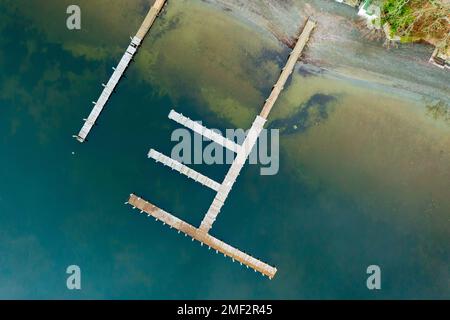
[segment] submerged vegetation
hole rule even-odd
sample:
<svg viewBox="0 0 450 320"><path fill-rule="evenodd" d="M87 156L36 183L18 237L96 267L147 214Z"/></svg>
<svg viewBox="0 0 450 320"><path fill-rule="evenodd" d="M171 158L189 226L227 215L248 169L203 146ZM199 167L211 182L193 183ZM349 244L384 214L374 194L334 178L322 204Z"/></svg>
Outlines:
<svg viewBox="0 0 450 320"><path fill-rule="evenodd" d="M320 124L327 119L333 107L332 103L337 101L336 96L320 93L316 93L307 101L299 107L299 111L288 117L272 121L269 127L279 129L281 134L292 134L305 132L312 127Z"/></svg>
<svg viewBox="0 0 450 320"><path fill-rule="evenodd" d="M440 101L433 102L428 104L426 108L427 108L427 114L436 120L441 119L450 124L450 106L443 101L439 100Z"/></svg>
<svg viewBox="0 0 450 320"><path fill-rule="evenodd" d="M390 26L392 35L397 35L401 37L403 41L411 41L424 40L429 42L440 48L448 49L450 44L450 0L384 0L382 8L382 24L387 22Z"/></svg>

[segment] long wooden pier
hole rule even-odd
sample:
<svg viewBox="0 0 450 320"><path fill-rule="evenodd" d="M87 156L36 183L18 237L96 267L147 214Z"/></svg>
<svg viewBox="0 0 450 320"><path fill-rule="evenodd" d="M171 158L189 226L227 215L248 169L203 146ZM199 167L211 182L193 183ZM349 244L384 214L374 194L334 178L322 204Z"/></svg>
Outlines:
<svg viewBox="0 0 450 320"><path fill-rule="evenodd" d="M274 86L271 93L266 101L264 106L260 114L261 117L267 119L272 109L285 85L289 77L292 73L294 69L296 63L300 58L304 48L309 40L311 34L316 25L315 21L308 19L304 28L292 52L291 52L285 67L284 67L280 76L278 80Z"/></svg>
<svg viewBox="0 0 450 320"><path fill-rule="evenodd" d="M252 125L243 144L229 170L210 207L201 224L200 229L209 232L227 198L235 182L258 138L264 126L268 116L295 67L296 63L299 59L308 40L312 31L315 27L316 23L308 19L306 24L293 50L290 54L287 62L281 73L280 77L274 86L268 99L267 99L259 116L257 116Z"/></svg>
<svg viewBox="0 0 450 320"><path fill-rule="evenodd" d="M78 134L72 137L76 138L79 142L83 143L96 123L98 118L103 110L117 85L133 58L149 30L166 3L168 0L156 0L146 16L136 35L132 38L131 42L116 68L113 68L114 72L104 88L97 101L93 102L94 106L92 110Z"/></svg>
<svg viewBox="0 0 450 320"><path fill-rule="evenodd" d="M204 245L215 250L229 257L233 260L245 265L271 278L275 275L277 269L231 246L201 230L168 213L152 204L140 198L133 194L131 194L129 198L128 203L135 208L139 209L143 213L152 216L156 219L181 232Z"/></svg>
<svg viewBox="0 0 450 320"><path fill-rule="evenodd" d="M199 228L195 227L168 213L154 205L132 194L130 196L127 203L151 216L190 237L227 256L267 276L271 279L276 274L277 269L209 235L210 230L226 200L260 134L263 129L269 114L276 102L303 51L316 24L313 20L308 19L288 60L262 109L261 113L255 119L242 145L237 144L231 141L207 128L172 110L169 114L169 118L189 128L195 132L204 136L218 144L235 152L236 156L222 183L220 184L188 168L177 161L163 155L152 149L148 156L172 168L201 183L216 191L216 195L202 221Z"/></svg>
<svg viewBox="0 0 450 320"><path fill-rule="evenodd" d="M200 226L200 229L206 232L210 230L226 200L244 165L263 128L266 121L263 117L257 116L246 137L240 150L237 154L217 193Z"/></svg>

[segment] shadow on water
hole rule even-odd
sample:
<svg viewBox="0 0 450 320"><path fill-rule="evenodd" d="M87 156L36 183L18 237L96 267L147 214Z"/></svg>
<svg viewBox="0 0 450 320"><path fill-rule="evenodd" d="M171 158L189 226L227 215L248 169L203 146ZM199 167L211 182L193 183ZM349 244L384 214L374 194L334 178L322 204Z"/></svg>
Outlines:
<svg viewBox="0 0 450 320"><path fill-rule="evenodd" d="M287 135L297 133L303 133L311 127L319 124L327 119L331 111L332 104L338 99L334 96L320 93L315 94L307 101L300 106L298 111L292 116L285 118L275 120L269 124L269 129L279 129L281 134Z"/></svg>
<svg viewBox="0 0 450 320"><path fill-rule="evenodd" d="M176 29L181 25L182 19L180 15L179 14L172 17L170 19L166 17L167 10L163 8L163 10L159 17L158 16L159 22L158 20L160 28L153 28L157 30L151 30L153 31L151 39L152 42L156 42L158 40L162 38L168 33Z"/></svg>
<svg viewBox="0 0 450 320"><path fill-rule="evenodd" d="M321 68L311 64L307 64L301 63L300 62L299 67L297 70L298 74L305 78L307 77L320 75L324 73L324 69Z"/></svg>
<svg viewBox="0 0 450 320"><path fill-rule="evenodd" d="M145 157L150 147L169 155L176 142L171 141L171 133L181 127L166 117L172 108L211 128L225 129L248 124L256 115L252 107L263 101L286 59L287 51L259 50L267 45L252 40L244 46L238 44L252 39L253 33L238 34L231 21L213 26L221 29L234 46L227 47L222 37L215 37L216 32L203 32L205 16L186 27L182 19L183 33L165 33L159 48L151 42L162 27L156 27L146 43L151 50L141 50L101 117L87 144L79 145L71 136L81 126L81 118L91 110L90 100L98 97L101 82L106 80L123 51L114 49L116 40L103 31L107 58L90 59L64 48L65 41L50 40L19 13L15 14L1 3L0 8L0 92L0 149L4 150L0 167L0 250L1 254L0 298L152 298L156 299L235 298L373 298L365 286L366 268L369 263L379 263L387 277L377 298L397 298L448 297L448 272L446 219L448 201L444 190L448 190L446 133L417 122L407 107L391 110L397 102L374 93L366 104L365 90L319 77L307 77L302 66L285 98L285 110L277 106L284 116L270 125L285 134L280 157L280 172L274 176L260 176L259 166L245 166L213 229L215 236L278 267L279 273L272 283L216 255L124 204L131 191L189 222L198 226L214 196L214 192ZM64 274L67 264L79 264L84 274L83 289L77 296L66 290ZM191 167L217 180L222 179L228 166L200 164ZM211 69L209 60L198 58L197 49L212 51L222 65ZM448 115L441 105L432 105L428 110L434 118ZM191 35L202 35L203 43L193 43ZM180 1L180 12L193 3ZM149 81L142 81L142 74L149 75ZM196 74L199 65L206 72ZM222 103L229 97L236 98L229 103ZM205 88L200 100L198 89ZM432 207L423 215L425 205Z"/></svg>

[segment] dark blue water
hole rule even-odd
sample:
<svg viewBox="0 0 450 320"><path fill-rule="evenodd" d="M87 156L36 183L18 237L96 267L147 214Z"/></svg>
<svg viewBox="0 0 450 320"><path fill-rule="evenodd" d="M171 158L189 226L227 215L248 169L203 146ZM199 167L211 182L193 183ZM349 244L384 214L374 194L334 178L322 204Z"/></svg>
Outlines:
<svg viewBox="0 0 450 320"><path fill-rule="evenodd" d="M276 266L279 271L275 279L271 281L203 248L198 244L123 204L131 192L135 193L195 225L199 224L215 194L192 181L147 159L146 155L150 147L169 155L173 145L169 136L178 126L166 117L172 107L194 119L202 119L210 126L222 129L231 126L198 100L182 93L177 99L142 79L136 64L132 64L94 129L88 143L81 145L70 137L78 131L95 98L111 72L110 68L120 59L121 51L106 47L109 58L94 60L75 54L37 28L21 6L10 7L8 1L0 1L0 191L0 298L147 298L151 299L202 298L448 298L448 229L419 228L421 220L414 224L403 224L404 218L395 218L391 222L377 218L379 210L394 210L382 192L372 195L372 201L360 200L364 190L350 194L330 183L310 184L315 174L285 155L281 154L279 175L259 176L259 166L246 166L213 229L213 235ZM366 267L376 263L383 269L383 289L374 293L366 288ZM82 291L73 292L66 289L66 266L78 264L82 271ZM307 121L307 113L301 113L274 126L298 124L302 130L285 134L301 136L308 133L308 126L302 126L302 121ZM227 166L196 165L196 169L218 179L226 172ZM266 94L277 72L261 83L261 94ZM336 98L328 98L311 104L323 109ZM285 58L285 52L267 58L277 64ZM400 193L394 197L406 203L413 200ZM189 88L180 80L180 93L198 88ZM293 173L292 167L302 172L304 179ZM446 210L448 203L440 203L437 210ZM175 81L167 91L178 87ZM409 212L404 211L399 216L407 217Z"/></svg>

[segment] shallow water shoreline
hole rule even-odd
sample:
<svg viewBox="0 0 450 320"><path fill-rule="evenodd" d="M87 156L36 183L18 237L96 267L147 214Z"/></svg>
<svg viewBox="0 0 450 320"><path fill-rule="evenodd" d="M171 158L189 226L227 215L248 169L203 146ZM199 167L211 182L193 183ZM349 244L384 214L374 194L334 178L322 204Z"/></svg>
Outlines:
<svg viewBox="0 0 450 320"><path fill-rule="evenodd" d="M266 38L279 42L279 46L287 46L283 43L283 39L293 39L297 33L299 28L309 15L318 21L318 27L309 45L310 48L303 57L306 64L326 71L333 77L338 77L344 80L363 82L369 87L417 101L425 99L439 99L450 103L450 98L445 83L450 83L450 72L443 71L428 63L428 59L433 50L432 46L423 43L417 44L400 44L400 47L389 50L384 48L381 41L365 39L357 25L358 18L355 9L335 2L326 0L316 1L312 4L301 0L282 2L270 0L264 2L252 0L244 2L240 0L209 0L203 1L219 10L224 10L253 28ZM393 67L389 70L384 70L390 59ZM360 51L362 46L368 46L370 51Z"/></svg>

